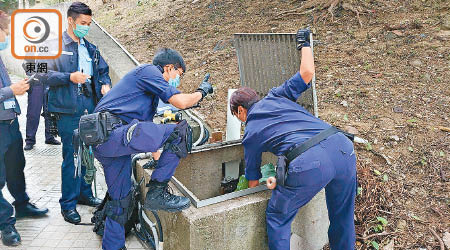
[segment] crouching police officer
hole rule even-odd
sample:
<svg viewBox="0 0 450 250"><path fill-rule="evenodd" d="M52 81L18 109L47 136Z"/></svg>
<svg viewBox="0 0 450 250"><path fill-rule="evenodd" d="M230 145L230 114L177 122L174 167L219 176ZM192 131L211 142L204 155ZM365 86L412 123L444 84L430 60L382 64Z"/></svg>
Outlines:
<svg viewBox="0 0 450 250"><path fill-rule="evenodd" d="M15 246L20 244L21 240L20 236L15 227L16 218L28 216L41 216L47 213L48 209L40 209L29 202L30 199L26 192L25 178L24 173L25 161L22 138L17 117L20 113L20 108L15 96L24 94L30 87L24 79L20 81L12 84L2 59L0 57L0 224L1 236L3 244L7 246ZM9 47L9 18L7 14L0 10L0 51ZM9 202L4 198L1 191L5 185L6 182L9 191L15 200L13 204L15 207L15 217L13 217L13 208Z"/></svg>
<svg viewBox="0 0 450 250"><path fill-rule="evenodd" d="M327 206L330 223L328 234L331 249L342 250L354 249L355 238L354 219L354 202L356 190L356 159L352 142L343 134L333 127L308 112L296 102L301 93L309 88L309 84L314 74L314 61L310 45L309 30L300 30L297 34L297 43L302 55L300 71L280 86L272 89L267 96L260 100L258 95L252 88L241 88L234 92L230 101L230 109L236 117L246 124L243 141L246 166L245 174L249 182L249 187L255 187L261 177L260 166L262 152L271 152L278 156L276 187L273 191L266 210L266 217L269 248L273 250L286 250L290 249L291 224L298 210L310 201L321 189L325 187Z"/></svg>
<svg viewBox="0 0 450 250"><path fill-rule="evenodd" d="M85 112L92 113L96 104L110 88L111 81L109 75L109 67L101 56L95 45L88 42L84 37L88 33L92 18L92 11L86 4L79 2L73 2L67 12L68 29L62 35L63 52L58 59L45 61L47 63L48 73L39 76L40 80L49 87L48 96L48 111L58 116L57 127L62 140L63 147L62 180L62 195L60 200L61 214L67 222L77 224L82 220L76 209L76 203L91 206L98 206L102 201L93 196L91 186L83 179L86 169L84 165L78 170L74 163L74 152L72 140L74 130L78 127L80 118Z"/></svg>
<svg viewBox="0 0 450 250"><path fill-rule="evenodd" d="M163 148L158 164L152 174L151 181L147 184L149 188L145 202L144 208L151 210L162 210L174 212L190 207L190 202L188 198L176 196L168 192L168 183L174 172L181 158L187 156L190 131L185 120L176 125L172 124L156 124L152 122L158 105L159 99L176 107L182 109L188 108L198 103L209 93L213 92L211 84L206 81L201 83L197 91L191 94L183 94L176 89L186 69L184 60L177 51L165 48L157 52L152 63L139 66L124 76L96 106L95 112L106 113L113 124L113 129L107 141L95 147L94 154L103 166L109 195L112 199L106 220L102 245L105 250L117 250L125 245L124 223L127 219L128 210L132 209L128 203L132 195L131 188L131 155L143 152L155 152L159 149Z"/></svg>

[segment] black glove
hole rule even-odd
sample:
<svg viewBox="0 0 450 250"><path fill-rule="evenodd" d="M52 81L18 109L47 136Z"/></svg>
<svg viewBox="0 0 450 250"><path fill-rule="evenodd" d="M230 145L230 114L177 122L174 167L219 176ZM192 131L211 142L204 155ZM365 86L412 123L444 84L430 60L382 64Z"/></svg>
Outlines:
<svg viewBox="0 0 450 250"><path fill-rule="evenodd" d="M211 74L207 73L204 78L202 83L201 83L196 91L201 93L202 95L202 100L207 94L211 94L213 93L213 89L212 85L208 82L210 75Z"/></svg>
<svg viewBox="0 0 450 250"><path fill-rule="evenodd" d="M310 34L311 32L309 28L305 29L299 29L296 35L297 49L300 50L304 47L310 47Z"/></svg>
<svg viewBox="0 0 450 250"><path fill-rule="evenodd" d="M150 161L149 161L145 164L143 166L144 169L156 169L158 162L158 160L151 159Z"/></svg>

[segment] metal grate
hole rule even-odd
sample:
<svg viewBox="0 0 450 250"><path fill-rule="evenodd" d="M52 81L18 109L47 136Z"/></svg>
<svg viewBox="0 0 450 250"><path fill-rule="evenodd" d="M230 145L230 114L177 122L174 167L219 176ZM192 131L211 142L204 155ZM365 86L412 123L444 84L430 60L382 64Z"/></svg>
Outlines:
<svg viewBox="0 0 450 250"><path fill-rule="evenodd" d="M42 148L40 147L36 147L33 149L29 151L25 151L25 155L30 156L61 156L62 154L61 146L52 146L50 147L46 147Z"/></svg>
<svg viewBox="0 0 450 250"><path fill-rule="evenodd" d="M299 52L296 48L295 33L265 33L257 34L235 33L235 46L237 53L240 76L241 85L253 88L261 95L266 95L271 88L278 86L295 74L299 70L300 60ZM312 113L316 115L316 110L314 110L314 100L313 96L316 89L310 88L302 94L298 101L303 106Z"/></svg>

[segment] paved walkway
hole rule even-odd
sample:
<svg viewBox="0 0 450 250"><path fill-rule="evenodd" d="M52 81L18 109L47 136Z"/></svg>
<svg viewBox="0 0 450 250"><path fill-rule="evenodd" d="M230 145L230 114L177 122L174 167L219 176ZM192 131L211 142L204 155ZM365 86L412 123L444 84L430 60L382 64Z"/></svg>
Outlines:
<svg viewBox="0 0 450 250"><path fill-rule="evenodd" d="M50 211L47 217L33 219L29 218L17 220L16 227L22 238L22 244L17 247L5 247L0 242L0 249L24 249L28 250L47 249L101 249L101 238L92 231L93 226L79 225L75 225L65 222L60 213L59 199L61 195L61 177L62 147L58 146L46 145L44 142L44 121L42 116L36 138L37 142L32 151L25 151L26 164L25 173L27 188L27 192L31 199L38 207L47 207ZM25 132L27 101L27 96L26 94L17 98L20 104L22 110L22 114L19 119L22 135L25 136ZM86 206L78 205L77 209L82 218L82 223L90 223L94 208ZM98 197L102 198L106 191L106 185L100 168L97 175L97 187ZM138 239L132 234L127 239L126 245L128 249L144 249ZM1 190L8 201L14 202L6 187ZM12 77L13 82L19 78Z"/></svg>

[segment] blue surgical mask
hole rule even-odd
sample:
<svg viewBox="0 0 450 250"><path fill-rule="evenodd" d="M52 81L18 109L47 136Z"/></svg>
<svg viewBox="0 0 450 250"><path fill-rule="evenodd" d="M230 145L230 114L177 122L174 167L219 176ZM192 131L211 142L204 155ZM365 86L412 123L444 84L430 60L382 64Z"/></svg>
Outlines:
<svg viewBox="0 0 450 250"><path fill-rule="evenodd" d="M174 79L169 79L168 84L169 82L169 85L174 87L177 88L180 84L180 75L179 77L178 73Z"/></svg>
<svg viewBox="0 0 450 250"><path fill-rule="evenodd" d="M5 40L4 42L0 42L0 51L3 50L7 49L9 45L9 36L7 36L6 35Z"/></svg>
<svg viewBox="0 0 450 250"><path fill-rule="evenodd" d="M87 35L90 29L90 26L84 25L82 25L76 24L76 28L73 31L76 36L80 38L82 38Z"/></svg>

